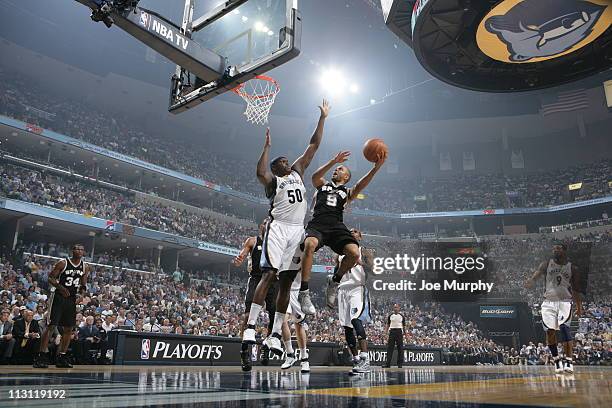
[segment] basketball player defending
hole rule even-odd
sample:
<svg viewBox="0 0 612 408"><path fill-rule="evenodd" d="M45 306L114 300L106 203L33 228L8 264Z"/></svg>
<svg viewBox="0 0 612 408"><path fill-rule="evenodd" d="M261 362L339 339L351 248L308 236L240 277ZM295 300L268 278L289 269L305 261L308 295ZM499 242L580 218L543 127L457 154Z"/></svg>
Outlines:
<svg viewBox="0 0 612 408"><path fill-rule="evenodd" d="M359 258L359 243L353 236L343 222L343 214L345 206L367 187L384 163L387 157L386 152L379 154L376 162L371 170L357 182L353 188L347 188L345 184L350 181L351 173L347 166L341 165L350 157L350 152L342 151L312 175L312 182L317 191L315 197L314 212L313 217L306 227L306 237L304 243L304 254L302 260L302 285L309 283L314 254L323 245L330 247L336 254L344 256L336 272L328 278L327 304L330 308L334 307L338 285L344 274L354 266ZM324 179L325 174L336 164L341 164L335 168L330 183ZM303 310L308 313L303 304Z"/></svg>
<svg viewBox="0 0 612 408"><path fill-rule="evenodd" d="M344 329L346 342L351 353L353 366L351 374L366 373L370 371L370 365L367 347L367 339L364 324L371 322L369 295L366 285L366 268L371 271L373 264L373 255L372 250L359 247L359 258L356 265L351 268L341 279L338 289L338 302L339 320ZM353 228L350 232L356 241L361 242L363 234L357 229ZM336 258L336 269L338 269L345 255ZM359 344L359 354L357 349Z"/></svg>
<svg viewBox="0 0 612 408"><path fill-rule="evenodd" d="M306 316L301 309L301 306L298 300L300 290L301 280L300 272L298 273L293 282L291 288L289 305L287 309L286 318L282 328L282 339L285 347L286 357L285 361L280 368L285 370L291 368L297 360L296 356L291 343L291 333L289 325L289 320L294 324L298 346L300 351L299 357L300 359L300 371L303 373L310 373L309 358L307 348L307 335L306 330L303 324Z"/></svg>
<svg viewBox="0 0 612 408"><path fill-rule="evenodd" d="M250 237L246 240L240 253L232 262L234 266L238 267L242 265L246 258L248 262L247 267L249 274L245 299L245 311L241 328L241 336L247 325L248 318L255 290L262 277L262 272L260 266L264 232L269 219L267 217L259 226L259 236ZM268 331L268 335L271 334L275 311L277 288L276 282L273 282L267 293L265 300L266 310L269 316ZM250 371L252 367L251 363L250 344L246 343L242 343L241 358L242 371ZM261 361L263 365L268 365L269 351L267 347L263 347L261 354Z"/></svg>
<svg viewBox="0 0 612 408"><path fill-rule="evenodd" d="M66 354L71 338L72 330L76 323L77 292L85 292L89 268L85 266L83 259L85 249L82 244L75 244L72 248L72 257L63 259L56 263L48 279L49 284L55 288L51 293L49 301L48 324L42 336L39 352L35 359L33 368L47 368L49 363L48 352L49 335L53 332L56 326L62 326L62 334L56 366L58 368L73 368Z"/></svg>
<svg viewBox="0 0 612 408"><path fill-rule="evenodd" d="M255 343L255 326L269 287L278 275L279 285L272 336L268 336L264 343L275 354L282 355L281 332L289 300L291 285L298 271L301 260L301 251L300 247L304 237L304 220L307 210L306 189L302 178L305 171L310 164L322 140L324 124L331 108L325 99L320 107L320 118L316 129L305 151L291 166L285 156L278 157L271 161L267 169L271 142L269 128L266 132L265 144L257 166L257 178L264 185L266 194L271 204L270 214L271 220L267 226L263 241L261 263L262 277L254 293L246 329L243 334L243 343ZM313 309L312 303L308 301L305 305Z"/></svg>
<svg viewBox="0 0 612 408"><path fill-rule="evenodd" d="M547 343L553 357L555 366L555 373L564 372L573 373L573 343L570 330L572 315L572 303L575 303L577 316L582 315L582 306L581 295L579 291L579 276L576 266L568 261L566 244L560 243L553 245L553 257L547 261L541 263L538 269L526 283L526 287L531 288L539 277L545 276L545 289L544 300L541 306L541 312L543 325L546 331ZM558 355L556 331L560 331L560 340L564 347L565 361L561 360Z"/></svg>

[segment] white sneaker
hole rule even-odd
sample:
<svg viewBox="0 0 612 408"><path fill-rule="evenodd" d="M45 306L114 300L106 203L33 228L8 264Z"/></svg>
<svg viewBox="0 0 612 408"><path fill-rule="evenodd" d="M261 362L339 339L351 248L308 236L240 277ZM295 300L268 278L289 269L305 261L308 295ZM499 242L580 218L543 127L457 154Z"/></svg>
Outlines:
<svg viewBox="0 0 612 408"><path fill-rule="evenodd" d="M285 360L283 364L281 365L281 369L285 370L291 368L297 360L294 355L287 355Z"/></svg>
<svg viewBox="0 0 612 408"><path fill-rule="evenodd" d="M370 372L370 364L368 360L363 360L363 359L358 363L356 372L359 373L366 373Z"/></svg>
<svg viewBox="0 0 612 408"><path fill-rule="evenodd" d="M276 355L280 356L283 354L283 350L282 345L280 339L272 335L273 336L268 336L263 342L263 344L267 346L270 350L270 351Z"/></svg>
<svg viewBox="0 0 612 408"><path fill-rule="evenodd" d="M255 344L256 342L256 333L255 329L249 328L247 328L243 333L242 342L244 343L251 344Z"/></svg>
<svg viewBox="0 0 612 408"><path fill-rule="evenodd" d="M565 359L563 363L563 370L567 373L572 373L574 372L573 361L568 359Z"/></svg>
<svg viewBox="0 0 612 408"><path fill-rule="evenodd" d="M316 313L316 309L312 302L310 298L309 290L304 290L306 291L299 291L298 298L299 303L303 313L307 315L313 315Z"/></svg>
<svg viewBox="0 0 612 408"><path fill-rule="evenodd" d="M335 306L336 302L339 283L334 282L333 280L333 276L332 275L328 275L327 279L326 298L326 303L328 307L333 309Z"/></svg>
<svg viewBox="0 0 612 408"><path fill-rule="evenodd" d="M352 360L352 371L354 372L358 372L358 367L361 361L360 359L355 359L357 360Z"/></svg>
<svg viewBox="0 0 612 408"><path fill-rule="evenodd" d="M302 359L300 363L301 367L301 370L300 368L301 373L309 373L310 371L310 367L308 359Z"/></svg>
<svg viewBox="0 0 612 408"><path fill-rule="evenodd" d="M559 358L554 361L555 369L555 373L561 373L564 371L563 360Z"/></svg>

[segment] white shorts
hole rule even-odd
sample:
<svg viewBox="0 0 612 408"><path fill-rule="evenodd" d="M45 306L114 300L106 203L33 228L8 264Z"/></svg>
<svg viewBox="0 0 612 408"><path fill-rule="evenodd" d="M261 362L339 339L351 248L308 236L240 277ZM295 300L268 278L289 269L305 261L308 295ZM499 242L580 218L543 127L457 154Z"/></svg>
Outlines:
<svg viewBox="0 0 612 408"><path fill-rule="evenodd" d="M552 301L546 300L542 303L541 308L542 322L545 329L559 330L561 325L564 324L569 327L571 323L573 310L572 309L572 301Z"/></svg>
<svg viewBox="0 0 612 408"><path fill-rule="evenodd" d="M290 292L290 296L289 303L286 313L290 318L293 323L301 323L305 319L305 315L302 311L301 306L298 300L299 288L297 290L292 288Z"/></svg>
<svg viewBox="0 0 612 408"><path fill-rule="evenodd" d="M338 290L338 298L339 320L342 326L353 327L351 321L354 319L358 319L365 323L371 322L369 295L367 288L363 286L346 287L340 287Z"/></svg>
<svg viewBox="0 0 612 408"><path fill-rule="evenodd" d="M262 253L260 264L260 268L271 268L275 269L279 272L291 270L299 270L301 261L302 251L300 247L304 239L304 227L300 225L287 224L274 220L269 223L263 240Z"/></svg>

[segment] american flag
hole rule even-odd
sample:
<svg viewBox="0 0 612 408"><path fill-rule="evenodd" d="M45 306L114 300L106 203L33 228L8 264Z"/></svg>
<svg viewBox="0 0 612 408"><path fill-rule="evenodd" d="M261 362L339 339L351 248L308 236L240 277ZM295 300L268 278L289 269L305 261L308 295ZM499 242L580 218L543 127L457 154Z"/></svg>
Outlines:
<svg viewBox="0 0 612 408"><path fill-rule="evenodd" d="M544 95L542 98L542 104L540 112L543 116L547 116L556 113L568 112L588 108L589 104L588 97L585 89L578 89L576 90L562 92L555 94Z"/></svg>

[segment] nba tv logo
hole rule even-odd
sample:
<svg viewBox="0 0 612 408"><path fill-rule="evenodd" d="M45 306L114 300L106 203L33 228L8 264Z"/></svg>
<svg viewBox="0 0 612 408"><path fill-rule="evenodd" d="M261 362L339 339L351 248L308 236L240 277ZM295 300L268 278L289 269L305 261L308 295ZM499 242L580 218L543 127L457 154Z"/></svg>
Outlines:
<svg viewBox="0 0 612 408"><path fill-rule="evenodd" d="M144 360L149 359L150 347L150 339L144 339L142 340L141 349L141 359Z"/></svg>
<svg viewBox="0 0 612 408"><path fill-rule="evenodd" d="M149 14L143 11L142 11L140 15L140 24L145 27L148 28L149 22Z"/></svg>

